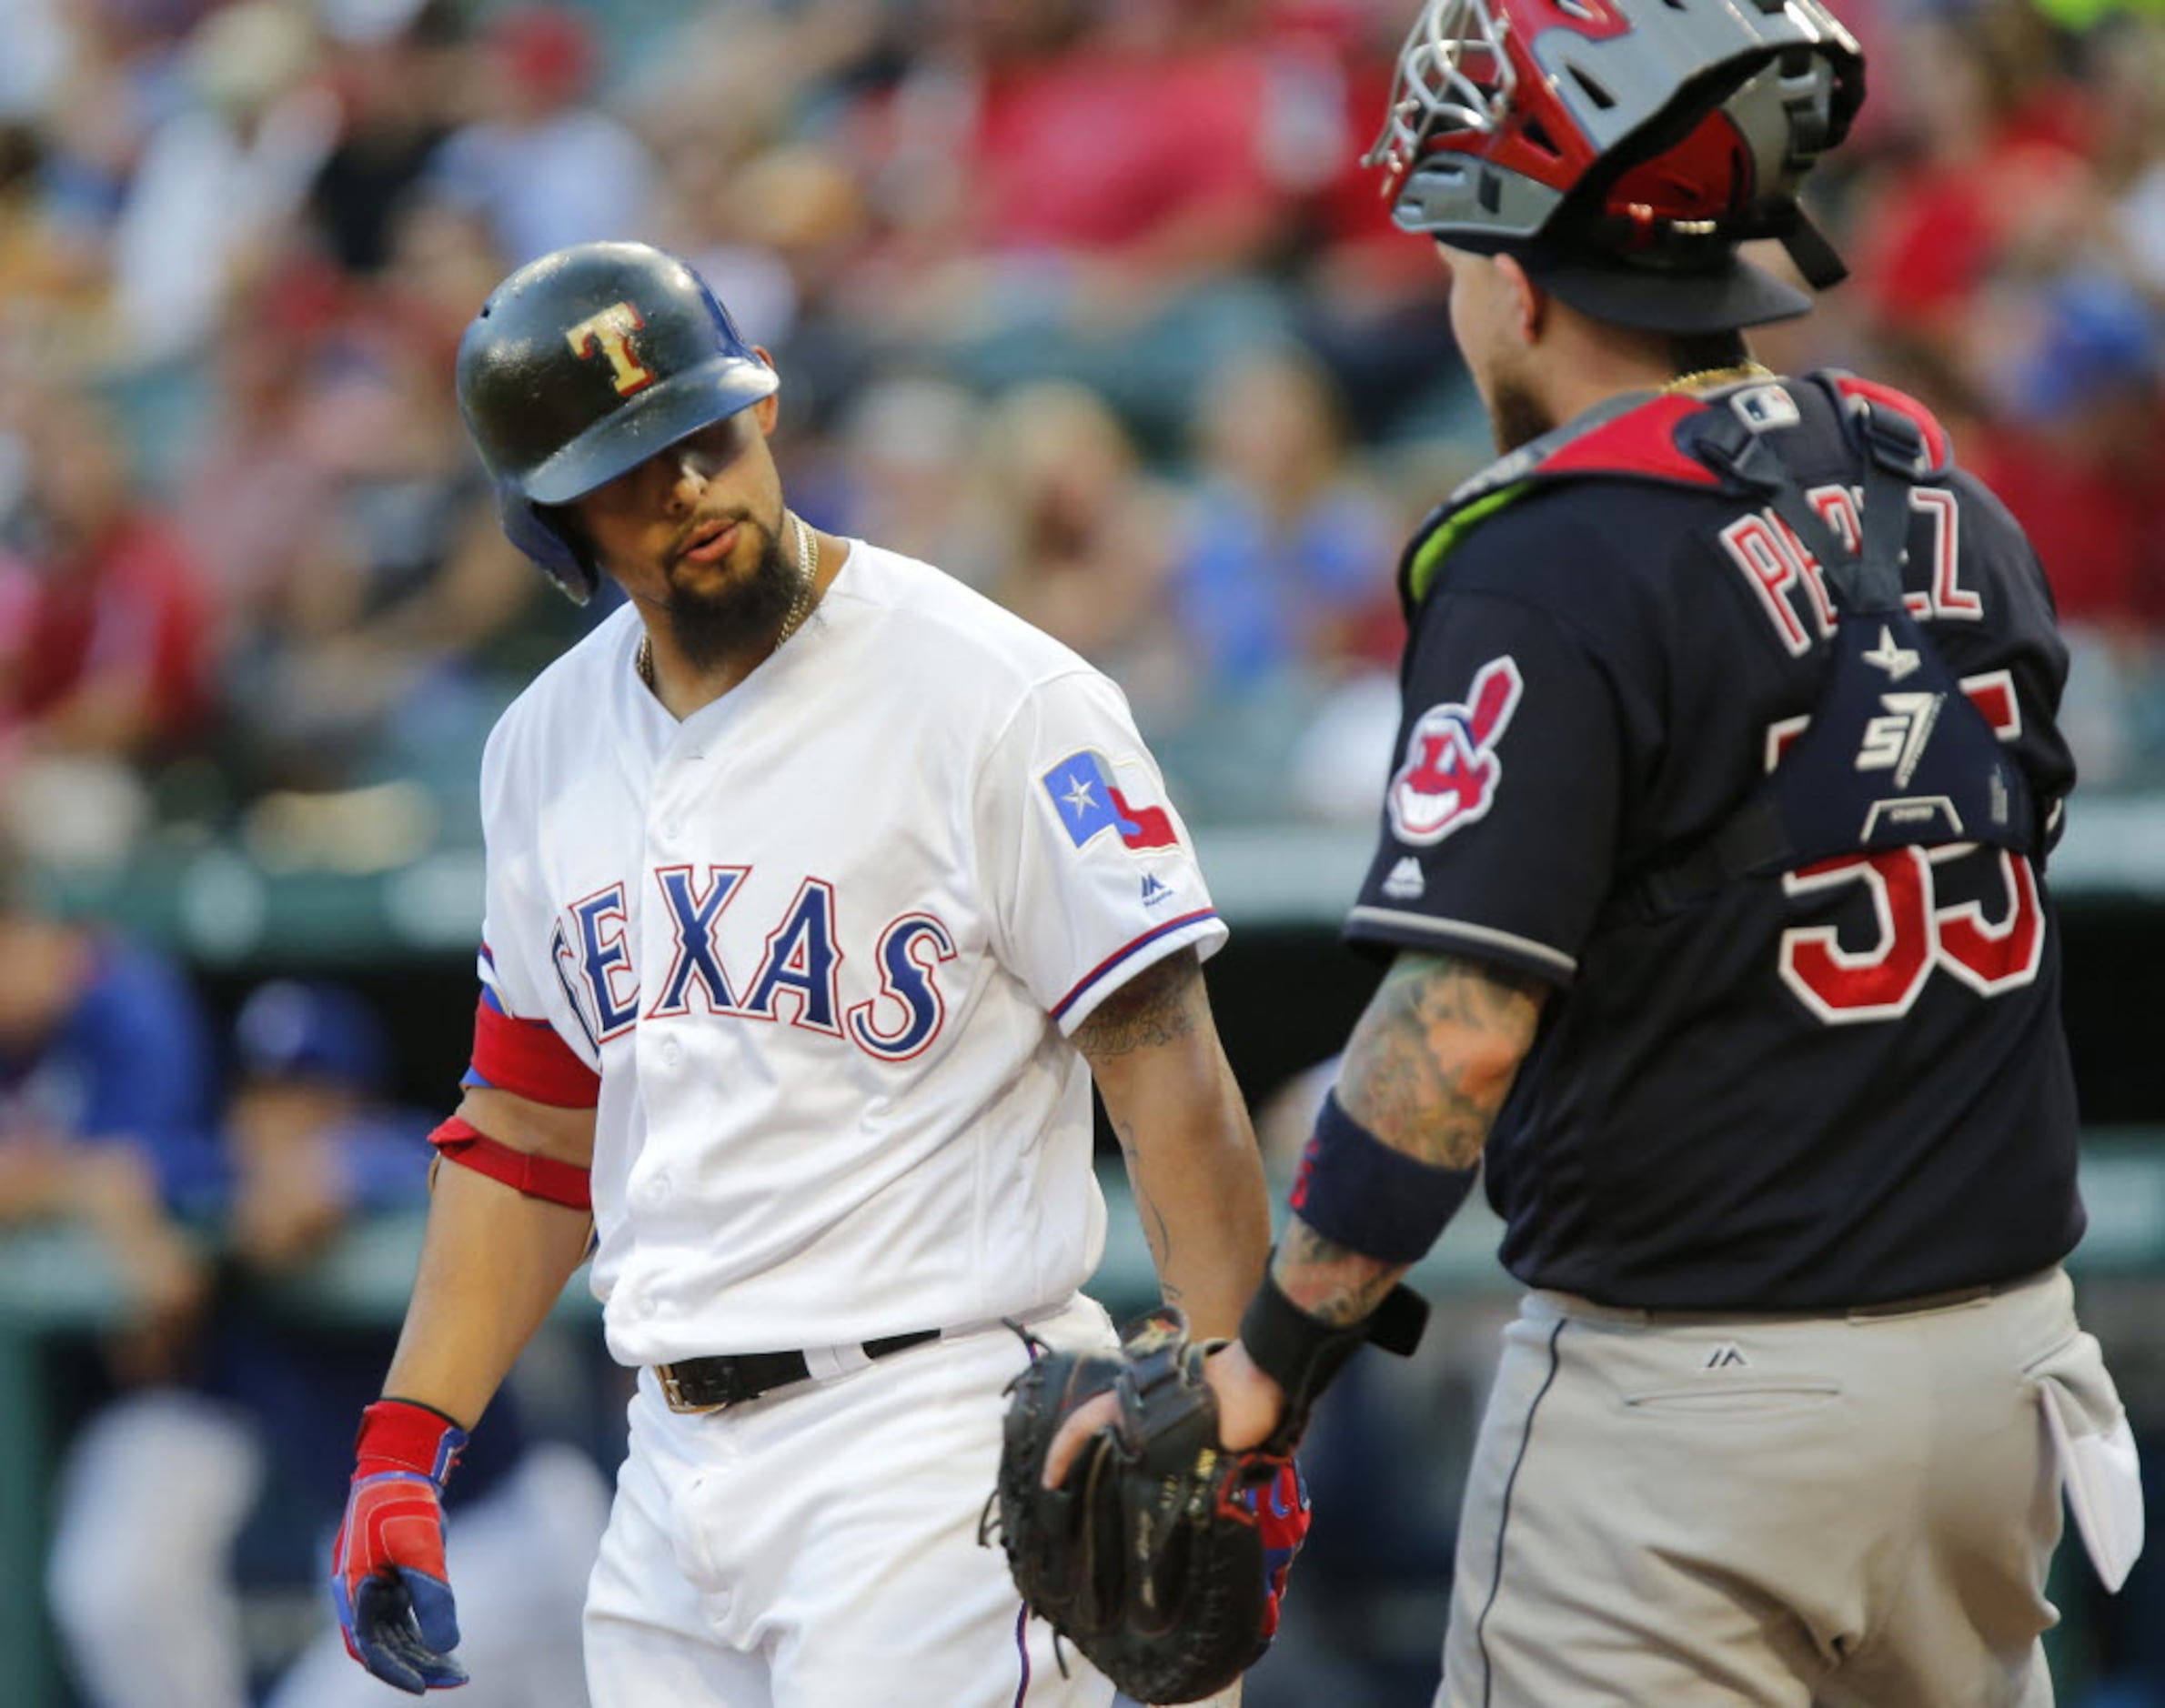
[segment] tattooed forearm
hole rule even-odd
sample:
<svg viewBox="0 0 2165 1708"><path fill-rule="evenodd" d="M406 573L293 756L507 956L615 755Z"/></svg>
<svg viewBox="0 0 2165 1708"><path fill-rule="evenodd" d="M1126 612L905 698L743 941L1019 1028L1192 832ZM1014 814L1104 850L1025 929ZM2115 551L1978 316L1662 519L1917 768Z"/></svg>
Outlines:
<svg viewBox="0 0 2165 1708"><path fill-rule="evenodd" d="M1373 1311L1409 1267L1395 1265L1349 1250L1319 1235L1296 1217L1290 1221L1276 1250L1272 1268L1274 1280L1286 1297L1313 1317L1336 1327L1361 1321Z"/></svg>
<svg viewBox="0 0 2165 1708"><path fill-rule="evenodd" d="M1074 1043L1094 1065L1107 1058L1171 1042L1194 1031L1201 992L1200 966L1194 951L1183 948L1143 970L1109 997L1074 1033Z"/></svg>
<svg viewBox="0 0 2165 1708"><path fill-rule="evenodd" d="M1336 1090L1344 1108L1385 1142L1435 1167L1463 1169L1478 1161L1492 1125L1533 1039L1546 987L1535 980L1456 958L1408 953L1398 957L1349 1040ZM1408 1268L1362 1254L1317 1233L1295 1214L1279 1241L1272 1274L1285 1295L1312 1316L1338 1326L1357 1322L1372 1312Z"/></svg>
<svg viewBox="0 0 2165 1708"><path fill-rule="evenodd" d="M1134 1195L1137 1213L1156 1269L1163 1277L1173 1249L1172 1229L1164 1211L1152 1195L1145 1181L1133 1121L1112 1118L1111 1122ZM1169 1286L1164 1289L1167 1302L1178 1302L1179 1288Z"/></svg>
<svg viewBox="0 0 2165 1708"><path fill-rule="evenodd" d="M1337 1092L1345 1110L1386 1141L1435 1166L1465 1169L1477 1160L1518 1066L1532 1042L1546 986L1530 978L1458 958L1410 953L1400 955L1364 1012L1348 1045Z"/></svg>
<svg viewBox="0 0 2165 1708"><path fill-rule="evenodd" d="M1218 1041L1195 952L1182 949L1143 971L1104 1002L1075 1033L1127 1166L1135 1208L1168 1302L1183 1304L1194 1333L1206 1338L1232 1335L1265 1264L1270 1231L1268 1197L1260 1158L1238 1087Z"/></svg>

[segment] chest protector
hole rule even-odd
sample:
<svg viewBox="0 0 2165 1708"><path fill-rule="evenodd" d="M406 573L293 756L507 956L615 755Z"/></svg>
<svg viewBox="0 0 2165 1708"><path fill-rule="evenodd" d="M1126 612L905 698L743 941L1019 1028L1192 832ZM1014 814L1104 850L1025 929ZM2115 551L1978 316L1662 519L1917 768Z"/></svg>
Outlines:
<svg viewBox="0 0 2165 1708"><path fill-rule="evenodd" d="M1809 721L1742 802L1713 830L1639 876L1629 889L1641 911L1655 919L1677 912L1740 879L1790 871L1829 859L1911 846L1986 843L2041 860L2048 838L2028 780L1905 605L1900 572L1914 485L1945 475L1944 440L1928 414L1908 399L1831 372L1784 385L1818 387L1832 405L1862 478L1860 537L1853 549L1808 500L1801 482L1757 427L1754 387L1702 399L1627 397L1522 448L1464 487L1423 527L1402 567L1402 592L1410 608L1425 597L1446 551L1483 518L1533 487L1568 479L1622 478L1726 492L1774 511L1821 568L1837 620Z"/></svg>

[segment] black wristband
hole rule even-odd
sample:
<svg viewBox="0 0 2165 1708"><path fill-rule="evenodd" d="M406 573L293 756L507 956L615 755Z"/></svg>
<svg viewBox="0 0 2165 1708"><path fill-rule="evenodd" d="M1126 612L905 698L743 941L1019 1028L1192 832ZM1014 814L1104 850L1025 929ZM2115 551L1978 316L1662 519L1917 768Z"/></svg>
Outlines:
<svg viewBox="0 0 2165 1708"><path fill-rule="evenodd" d="M1341 1328L1326 1324L1294 1304L1267 1272L1243 1316L1238 1339L1257 1368L1278 1382L1286 1393L1285 1412L1264 1450L1278 1454L1290 1452L1304 1430L1312 1406L1354 1351L1371 1337L1372 1326L1381 1321L1390 1331L1383 1342L1392 1351L1407 1355L1417 1342L1426 1310L1425 1302L1403 1286L1395 1289L1374 1316ZM1414 1316L1410 1335L1405 1331L1409 1311Z"/></svg>

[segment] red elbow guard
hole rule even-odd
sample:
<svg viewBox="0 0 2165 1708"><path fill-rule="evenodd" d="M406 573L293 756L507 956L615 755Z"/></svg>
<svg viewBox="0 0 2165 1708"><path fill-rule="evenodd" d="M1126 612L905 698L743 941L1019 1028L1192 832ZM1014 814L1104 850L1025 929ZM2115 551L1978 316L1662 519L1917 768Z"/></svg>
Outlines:
<svg viewBox="0 0 2165 1708"><path fill-rule="evenodd" d="M455 1115L432 1131L428 1139L443 1158L498 1181L525 1195L591 1213L589 1170L515 1149L485 1135Z"/></svg>

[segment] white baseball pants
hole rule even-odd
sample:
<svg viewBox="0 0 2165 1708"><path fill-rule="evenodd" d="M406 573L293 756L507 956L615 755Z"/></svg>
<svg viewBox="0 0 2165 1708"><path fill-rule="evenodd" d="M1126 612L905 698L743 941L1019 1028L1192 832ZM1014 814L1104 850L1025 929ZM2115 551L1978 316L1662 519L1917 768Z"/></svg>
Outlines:
<svg viewBox="0 0 2165 1708"><path fill-rule="evenodd" d="M642 1371L629 1411L629 1446L584 1617L591 1708L1105 1708L1113 1686L1070 1649L1063 1677L1047 1625L1026 1616L999 1546L980 1546L979 1522L999 1464L1004 1386L1028 1360L1018 1337L995 1325L915 1347L835 1377L801 1382L711 1413L671 1413L650 1371ZM1113 1346L1117 1340L1102 1306L1080 1297L1032 1329L1059 1347Z"/></svg>

